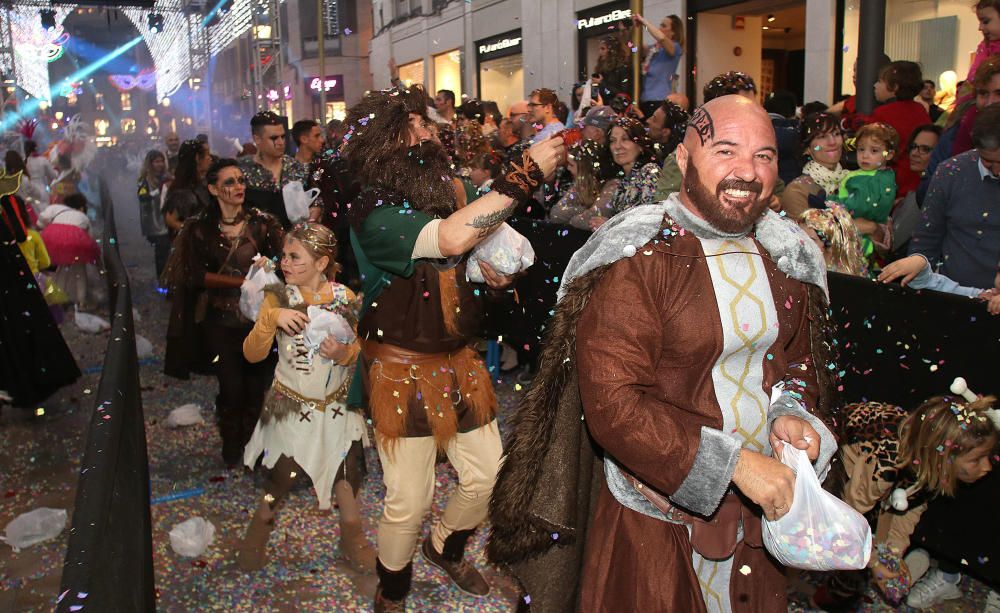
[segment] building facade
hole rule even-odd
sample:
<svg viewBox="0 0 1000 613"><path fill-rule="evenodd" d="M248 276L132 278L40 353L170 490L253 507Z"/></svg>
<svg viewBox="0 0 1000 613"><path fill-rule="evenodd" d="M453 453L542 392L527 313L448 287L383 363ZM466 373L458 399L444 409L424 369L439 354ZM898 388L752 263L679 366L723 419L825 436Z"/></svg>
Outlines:
<svg viewBox="0 0 1000 613"><path fill-rule="evenodd" d="M373 0L370 63L373 87L385 87L390 83L389 61L393 58L404 81L423 83L430 92L448 88L457 94L496 100L502 110L537 87L551 87L567 102L574 83L581 81L596 59L597 39L630 14L628 1L566 0ZM786 88L795 91L800 103L815 100L830 102L853 92L852 67L857 52L858 0L795 0L778 2L710 0L649 0L643 3L643 14L654 23L673 13L684 20L687 43L678 71L680 90L699 103L701 87L716 74L728 70L742 70L754 77L764 92ZM935 79L950 69L964 79L971 54L980 40L976 16L967 1L887 0L886 49L891 58L920 61L928 78ZM644 32L644 43L651 44L653 39Z"/></svg>

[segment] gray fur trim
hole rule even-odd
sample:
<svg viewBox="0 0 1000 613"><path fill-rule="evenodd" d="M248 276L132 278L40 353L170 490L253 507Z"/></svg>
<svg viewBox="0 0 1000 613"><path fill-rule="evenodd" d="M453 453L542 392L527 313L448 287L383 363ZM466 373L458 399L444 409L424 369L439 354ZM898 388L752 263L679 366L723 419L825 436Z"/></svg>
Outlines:
<svg viewBox="0 0 1000 613"><path fill-rule="evenodd" d="M668 215L682 227L698 236L709 238L736 236L720 232L693 214L680 202L677 193L673 193L661 202L637 206L616 215L603 224L571 258L563 275L557 297L561 300L567 287L572 280L598 267L613 263L624 257L631 257L641 247L656 237L663 223L664 216ZM803 282L812 284L823 289L825 296L829 297L825 261L818 247L796 223L769 210L762 217L755 228L755 236L780 269L791 277Z"/></svg>
<svg viewBox="0 0 1000 613"><path fill-rule="evenodd" d="M617 214L602 225L571 258L563 275L557 297L561 301L569 284L575 279L592 270L630 256L626 251L626 247L631 247L631 255L635 254L635 250L649 242L657 233L662 225L665 209L662 202L637 206Z"/></svg>
<svg viewBox="0 0 1000 613"><path fill-rule="evenodd" d="M637 490L623 473L611 456L604 453L604 473L608 488L617 501L627 508L638 513L663 521L670 521L670 519Z"/></svg>
<svg viewBox="0 0 1000 613"><path fill-rule="evenodd" d="M702 426L698 450L693 463L681 485L670 497L673 502L687 511L707 517L713 514L730 486L740 451L740 445L737 440L719 430Z"/></svg>
<svg viewBox="0 0 1000 613"><path fill-rule="evenodd" d="M770 406L767 417L767 428L769 433L775 419L781 416L788 415L796 416L808 422L820 435L820 450L817 459L813 465L818 477L822 483L830 469L830 462L838 447L836 440L831 430L818 418L804 409L799 401L786 393L782 393Z"/></svg>

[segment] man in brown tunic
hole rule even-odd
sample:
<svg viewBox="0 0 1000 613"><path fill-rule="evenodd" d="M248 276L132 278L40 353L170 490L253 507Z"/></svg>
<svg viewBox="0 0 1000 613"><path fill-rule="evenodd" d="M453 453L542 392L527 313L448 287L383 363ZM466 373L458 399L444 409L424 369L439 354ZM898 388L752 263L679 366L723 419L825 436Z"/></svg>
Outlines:
<svg viewBox="0 0 1000 613"><path fill-rule="evenodd" d="M520 409L491 506L494 529L489 549L493 560L513 563L533 608L556 611L575 606L584 611L785 611L785 583L781 568L762 548L760 517L781 518L792 504L794 473L770 455L786 443L805 450L821 472L837 447L831 430L814 415L827 362L817 356L812 320L821 318L809 293L821 296L826 287L822 257L796 225L767 210L777 172L775 138L767 114L750 100L728 95L708 103L694 114L677 158L684 177L682 193L612 218L574 257L566 271L559 308L550 328L576 339L574 355L556 355L561 339L550 337L539 378ZM581 436L577 453L563 453L560 440L577 436L566 427L564 400L551 398L546 377L567 378L558 397L573 397L573 374L564 372L574 360L587 435ZM586 461L588 439L598 446L604 461L592 491ZM561 465L558 474L597 501L565 490L547 478L552 463ZM584 550L580 558L559 549L565 542Z"/></svg>

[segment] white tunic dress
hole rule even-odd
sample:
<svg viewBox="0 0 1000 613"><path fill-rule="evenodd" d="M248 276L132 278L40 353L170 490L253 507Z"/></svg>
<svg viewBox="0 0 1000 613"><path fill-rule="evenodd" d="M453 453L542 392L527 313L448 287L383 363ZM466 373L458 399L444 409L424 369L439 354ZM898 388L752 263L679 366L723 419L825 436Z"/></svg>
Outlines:
<svg viewBox="0 0 1000 613"><path fill-rule="evenodd" d="M265 424L259 420L244 452L244 462L251 469L261 455L263 465L272 469L281 455L294 459L310 478L316 491L320 509L329 509L332 488L337 479L337 471L345 459L352 444L363 439L365 424L363 416L346 408L346 394L338 394L343 400L300 403L298 412ZM288 336L279 329L276 333L279 357L273 390L277 391L283 388L304 398L326 399L347 388L354 366L343 366L309 351L301 335ZM294 286L286 286L290 308L304 304L301 292ZM348 302L347 288L338 284L331 284L334 291L334 305Z"/></svg>

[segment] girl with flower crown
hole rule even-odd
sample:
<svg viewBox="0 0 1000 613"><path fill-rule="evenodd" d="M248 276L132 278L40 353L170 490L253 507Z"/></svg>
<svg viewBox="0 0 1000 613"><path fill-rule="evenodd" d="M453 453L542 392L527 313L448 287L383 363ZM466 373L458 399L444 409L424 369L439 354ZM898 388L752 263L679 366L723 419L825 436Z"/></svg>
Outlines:
<svg viewBox="0 0 1000 613"><path fill-rule="evenodd" d="M361 446L366 424L359 413L348 410L345 403L359 349L358 341L330 335L317 347L310 338L308 309L313 306L341 316L355 329L354 296L350 289L332 280L337 272L337 245L333 232L318 223L300 224L286 234L280 265L286 284L267 287L254 327L243 343L243 354L249 362L261 361L269 354L276 339L279 358L271 388L266 396L261 416L244 452L245 465L252 468L259 459L272 472L238 552L238 565L245 570L257 570L265 564L267 542L275 523L276 511L289 492L297 475L304 472L312 481L321 509L330 509L330 492L334 490L340 513L341 550L357 570L373 572L376 553L365 538L357 496L365 468Z"/></svg>

